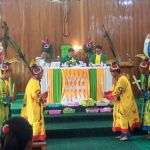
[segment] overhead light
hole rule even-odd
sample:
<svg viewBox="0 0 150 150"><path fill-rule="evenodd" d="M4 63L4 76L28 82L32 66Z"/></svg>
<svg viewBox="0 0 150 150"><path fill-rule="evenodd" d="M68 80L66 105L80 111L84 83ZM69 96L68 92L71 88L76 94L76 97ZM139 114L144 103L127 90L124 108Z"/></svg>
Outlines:
<svg viewBox="0 0 150 150"><path fill-rule="evenodd" d="M67 1L71 1L69 0L49 0L50 2L54 2L61 3ZM81 1L79 0L78 0L76 1Z"/></svg>
<svg viewBox="0 0 150 150"><path fill-rule="evenodd" d="M75 51L79 51L83 49L84 48L80 45L73 45L72 47Z"/></svg>
<svg viewBox="0 0 150 150"><path fill-rule="evenodd" d="M49 1L55 3L53 2L57 2L60 3L66 1L64 0L49 0Z"/></svg>
<svg viewBox="0 0 150 150"><path fill-rule="evenodd" d="M129 6L133 5L134 1L133 3L133 0L119 0L119 4L123 6Z"/></svg>

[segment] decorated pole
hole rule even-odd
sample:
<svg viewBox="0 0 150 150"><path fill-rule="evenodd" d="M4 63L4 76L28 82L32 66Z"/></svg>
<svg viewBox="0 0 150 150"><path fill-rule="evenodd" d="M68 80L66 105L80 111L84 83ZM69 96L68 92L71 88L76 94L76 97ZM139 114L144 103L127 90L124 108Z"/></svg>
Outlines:
<svg viewBox="0 0 150 150"><path fill-rule="evenodd" d="M109 47L115 59L119 64L120 62L120 60L117 54L116 53L116 49L109 34L104 25L101 27L103 27L104 37L104 39L105 37L109 45Z"/></svg>
<svg viewBox="0 0 150 150"><path fill-rule="evenodd" d="M1 41L4 48L5 54L7 54L7 48L9 47L13 49L14 49L15 52L18 57L19 55L19 57L24 63L28 68L32 74L32 72L30 66L26 58L25 59L25 55L23 53L21 48L18 44L9 34L9 30L8 26L6 22L1 20L0 24L1 34L2 34L0 38Z"/></svg>

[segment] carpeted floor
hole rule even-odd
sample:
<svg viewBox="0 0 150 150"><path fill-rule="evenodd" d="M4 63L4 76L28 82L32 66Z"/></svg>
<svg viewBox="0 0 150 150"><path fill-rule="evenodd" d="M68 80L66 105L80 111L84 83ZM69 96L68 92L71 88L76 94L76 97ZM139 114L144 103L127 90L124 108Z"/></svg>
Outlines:
<svg viewBox="0 0 150 150"><path fill-rule="evenodd" d="M135 135L137 136L132 136L130 140L126 142L121 142L112 137L113 134L111 130L112 122L112 115L110 114L92 114L90 115L85 113L83 114L81 113L77 114L79 113L72 115L73 114L69 115L64 114L59 117L52 117L45 115L45 124L47 133L48 141L47 139L48 150L150 150L150 140L147 140L140 136L144 133L137 132ZM12 105L11 110L12 108L12 116L17 116L20 114L20 110L22 106L23 93L19 94L21 95L16 95L18 96L16 101ZM138 108L140 113L142 109L142 103L143 102L138 99L137 100ZM56 138L58 137L63 137L61 138Z"/></svg>
<svg viewBox="0 0 150 150"><path fill-rule="evenodd" d="M113 138L115 137L88 137L78 138L54 139L50 139L47 141L48 145L48 150L150 150L150 140L145 139L141 136L137 136L135 137L131 137L130 141L122 142L121 142L117 140Z"/></svg>

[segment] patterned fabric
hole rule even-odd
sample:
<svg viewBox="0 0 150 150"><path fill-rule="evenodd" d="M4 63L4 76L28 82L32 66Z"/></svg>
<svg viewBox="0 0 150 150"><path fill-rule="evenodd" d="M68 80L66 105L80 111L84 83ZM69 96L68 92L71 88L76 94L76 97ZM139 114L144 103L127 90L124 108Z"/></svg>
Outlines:
<svg viewBox="0 0 150 150"><path fill-rule="evenodd" d="M97 87L97 92L96 93L97 97L97 101L101 101L104 96L104 77L105 79L104 74L104 70L106 69L101 68L97 68L97 83L96 81Z"/></svg>
<svg viewBox="0 0 150 150"><path fill-rule="evenodd" d="M131 87L130 81L128 79L125 75L121 75L114 86L113 90L113 94L117 96L117 98L114 103L113 114L113 131L115 132L117 131L128 132L129 128L132 130L133 128L138 127L139 127L139 118L137 106L135 101Z"/></svg>
<svg viewBox="0 0 150 150"><path fill-rule="evenodd" d="M54 101L53 101L53 69L48 69L48 70L46 69L46 71L44 70L43 76L45 76L43 77L43 81L41 81L41 85L42 85L42 83L44 84L44 82L43 81L44 81L44 77L46 77L47 80L48 80L47 82L48 82L48 100L47 103L54 103ZM49 80L48 80L48 77L51 77L51 78L49 78ZM46 71L48 71L48 73ZM46 75L45 75L46 74ZM46 76L47 76L47 77Z"/></svg>
<svg viewBox="0 0 150 150"><path fill-rule="evenodd" d="M44 71L44 75L45 74L47 73L48 79L48 103L60 103L64 104L63 97L63 91L66 90L62 88L66 87L64 85L64 83L68 85L68 81L70 82L67 77L76 77L76 80L72 80L71 82L73 83L76 82L76 84L74 84L75 88L70 90L77 92L77 87L80 83L81 79L84 75L84 79L83 81L87 83L89 82L88 88L89 92L88 90L87 95L83 97L81 94L80 98L81 96L83 101L84 98L85 97L90 98L91 98L98 101L102 100L103 96L104 96L104 92L110 91L112 88L112 76L110 72L110 68L109 66L105 66L103 67L91 67L93 68L88 67L84 68L80 67L70 67L72 68L67 67L59 69L53 68L49 68L47 72L46 71ZM41 80L41 86L42 84L44 85L45 84L44 80ZM64 71L66 75L67 74L67 75L65 78L63 73ZM88 71L89 72L85 74L86 71L83 71L87 69ZM71 99L74 100L71 102L76 102L75 100L76 98ZM87 86L85 90L87 91ZM66 71L68 72L69 74L66 73ZM83 91L79 92L82 93L82 92ZM71 103L68 101L67 101L67 102ZM66 70L71 70L69 71Z"/></svg>
<svg viewBox="0 0 150 150"><path fill-rule="evenodd" d="M73 69L67 68L69 69L62 69L62 103L66 103L64 102L69 101L80 102L82 100L86 99L90 97L89 88L90 88L89 81L89 73L88 69Z"/></svg>
<svg viewBox="0 0 150 150"><path fill-rule="evenodd" d="M40 82L38 80L34 79L30 79L26 87L25 93L26 97L26 105L22 108L22 112L21 115L28 120L31 125L32 125L33 131L33 140L36 141L44 141L46 137L45 133L44 122L43 111L43 107L40 101L39 95L41 91L40 84Z"/></svg>

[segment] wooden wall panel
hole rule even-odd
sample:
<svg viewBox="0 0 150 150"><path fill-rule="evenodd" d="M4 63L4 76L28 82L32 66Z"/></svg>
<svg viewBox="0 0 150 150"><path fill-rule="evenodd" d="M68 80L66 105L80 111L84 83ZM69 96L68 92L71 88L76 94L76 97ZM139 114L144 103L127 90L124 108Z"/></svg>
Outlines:
<svg viewBox="0 0 150 150"><path fill-rule="evenodd" d="M33 58L40 55L41 51L41 41L45 36L49 37L50 42L58 49L59 44L62 42L62 29L61 16L62 8L60 4L50 3L46 0L14 0L1 0L1 4L2 14L3 19L6 20L10 29L10 33L14 38L21 46L24 51L25 54L29 61ZM15 77L15 79L21 78L17 81L18 90L19 89L23 90L27 81L28 80L30 75L29 72L22 63L20 63L12 66L14 71ZM8 53L9 56L12 56L13 51L11 49ZM58 52L59 51L55 51L56 56Z"/></svg>
<svg viewBox="0 0 150 150"><path fill-rule="evenodd" d="M52 3L48 0L0 0L0 11L3 19L6 20L9 26L11 34L24 50L24 52L29 60L39 55L41 51L41 40L46 36L49 38L55 49L54 56L55 57L60 54L59 48L62 43L66 43L77 44L81 45L91 39L102 45L107 54L112 58L112 54L110 50L107 42L103 36L102 27L103 23L109 31L120 58L124 61L128 60L127 52L133 59L136 54L142 52L144 40L147 33L150 33L150 0L79 0L68 0L67 4L67 8L68 14L66 23L65 7L65 3ZM16 79L20 78L20 80L17 80L18 89L24 90L25 85L29 77L29 73L22 63L16 64L18 65L13 65L14 74ZM67 29L68 35L64 37L64 27L68 28ZM8 55L12 57L15 54L10 50Z"/></svg>

